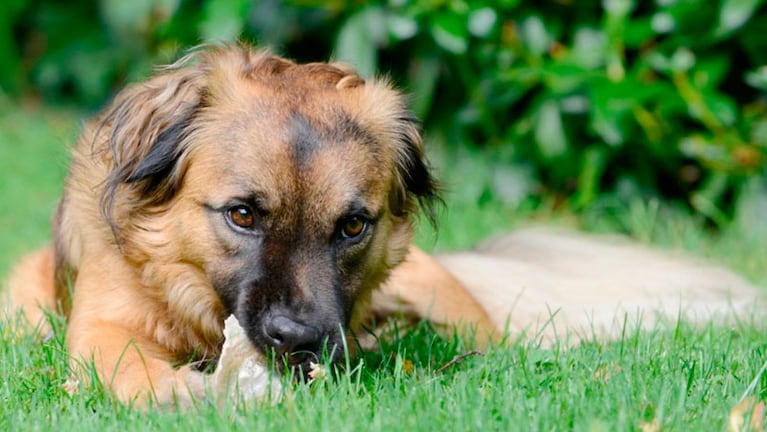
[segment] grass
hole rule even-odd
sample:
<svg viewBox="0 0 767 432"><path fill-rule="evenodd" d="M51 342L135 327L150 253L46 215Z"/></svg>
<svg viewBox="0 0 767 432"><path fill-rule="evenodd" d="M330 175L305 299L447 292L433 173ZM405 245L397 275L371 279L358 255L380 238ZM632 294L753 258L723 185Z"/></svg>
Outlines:
<svg viewBox="0 0 767 432"><path fill-rule="evenodd" d="M66 171L67 147L74 139L79 123L75 114L68 111L36 111L30 112L3 106L0 99L0 186L0 270L0 275L6 274L13 260L22 254L50 240L49 223L60 193Z"/></svg>
<svg viewBox="0 0 767 432"><path fill-rule="evenodd" d="M656 421L663 430L727 430L731 409L748 395L760 400L767 398L767 378L760 373L767 358L767 348L762 331L747 324L736 328L693 328L687 325L647 332L628 331L622 340L608 343L587 343L572 349L543 349L524 341L490 349L481 356L471 356L449 366L451 359L470 350L457 339L439 337L425 324L396 336L378 351L364 354L333 380L292 386L283 401L275 405L218 407L204 404L194 412L138 411L114 402L99 385L91 385L70 396L62 387L69 376L62 329L48 342L11 334L7 323L0 324L4 342L0 346L0 430L152 431L157 430L515 430L574 430L603 431L637 430ZM706 232L698 221L665 206L652 203L610 204L576 218L565 212L532 212L508 203L488 192L496 166L491 155L442 151L438 148L434 155L452 192L448 196L449 213L443 217L439 237L425 226L418 243L436 249L466 247L487 235L533 221L568 225L596 231L620 231L632 234L641 241L682 248L720 260L758 282L764 282L767 257L763 242L742 230L730 230L716 236ZM65 144L76 134L77 114L65 111L10 110L0 111L0 171L0 275L4 275L17 255L46 241L49 235L47 225L61 187L66 164Z"/></svg>

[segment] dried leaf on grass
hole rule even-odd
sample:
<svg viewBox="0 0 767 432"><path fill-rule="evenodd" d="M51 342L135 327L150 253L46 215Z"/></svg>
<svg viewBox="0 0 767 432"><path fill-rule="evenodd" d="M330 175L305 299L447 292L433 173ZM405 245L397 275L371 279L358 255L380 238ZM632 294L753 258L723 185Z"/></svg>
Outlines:
<svg viewBox="0 0 767 432"><path fill-rule="evenodd" d="M65 392L71 396L77 394L79 391L80 382L78 378L74 376L71 376L61 385Z"/></svg>
<svg viewBox="0 0 767 432"><path fill-rule="evenodd" d="M459 355L454 356L452 359L439 368L436 372L439 373L443 372L450 367L460 362L469 357L479 355L484 355L481 351L473 350L466 353Z"/></svg>
<svg viewBox="0 0 767 432"><path fill-rule="evenodd" d="M594 374L594 378L605 383L611 378L612 374L622 371L621 366L615 365L610 366L605 364L599 367Z"/></svg>
<svg viewBox="0 0 767 432"><path fill-rule="evenodd" d="M324 365L312 362L310 362L310 370L308 373L310 379L309 382L311 383L323 379L327 376L327 369Z"/></svg>

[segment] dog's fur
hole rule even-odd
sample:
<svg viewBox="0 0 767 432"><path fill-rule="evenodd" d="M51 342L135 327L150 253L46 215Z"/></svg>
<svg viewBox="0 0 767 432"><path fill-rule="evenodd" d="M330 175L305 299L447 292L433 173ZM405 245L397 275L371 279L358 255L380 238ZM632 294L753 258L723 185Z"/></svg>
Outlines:
<svg viewBox="0 0 767 432"><path fill-rule="evenodd" d="M364 81L348 67L336 64L297 64L264 52L238 47L203 48L147 80L123 90L98 118L87 124L72 154L71 168L54 222L54 245L29 256L17 266L9 281L8 311L24 310L31 325L44 325L43 310L59 310L68 317L67 344L75 363L92 360L102 381L123 400L170 402L203 395L204 375L186 364L219 356L224 318L234 312L257 348L282 353L291 365L305 371L310 358L299 352L329 350L336 359L341 356L347 331L355 331L371 316L384 317L394 313L417 319L428 317L440 325L470 327L481 343L495 339L505 331L536 333L542 324L547 338L573 330L614 336L614 319L625 311L654 313L678 314L691 309L701 319L732 309L730 300L750 300L758 294L749 284L727 272L700 266L632 246L535 231L522 232L471 252L433 258L411 246L412 220L420 205L428 212L438 193L425 161L420 134L403 96L383 80ZM298 338L285 346L281 331ZM248 228L237 226L243 210Z"/></svg>

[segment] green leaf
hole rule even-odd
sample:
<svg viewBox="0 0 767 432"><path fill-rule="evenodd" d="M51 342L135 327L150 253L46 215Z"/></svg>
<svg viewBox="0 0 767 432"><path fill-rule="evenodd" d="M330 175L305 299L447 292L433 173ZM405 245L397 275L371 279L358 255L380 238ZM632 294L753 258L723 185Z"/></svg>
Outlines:
<svg viewBox="0 0 767 432"><path fill-rule="evenodd" d="M605 10L608 14L618 16L626 16L636 7L635 0L603 0L602 3Z"/></svg>
<svg viewBox="0 0 767 432"><path fill-rule="evenodd" d="M525 19L521 25L522 34L528 51L537 56L541 56L547 52L553 41L553 37L547 31L544 21L538 16L532 15Z"/></svg>
<svg viewBox="0 0 767 432"><path fill-rule="evenodd" d="M528 165L503 163L492 167L490 181L495 197L508 204L518 204L525 198L534 193L536 185L533 172Z"/></svg>
<svg viewBox="0 0 767 432"><path fill-rule="evenodd" d="M743 26L753 15L756 10L765 0L723 0L720 9L718 17L718 23L716 28L714 34L719 37L727 35Z"/></svg>
<svg viewBox="0 0 767 432"><path fill-rule="evenodd" d="M465 17L450 13L446 13L435 16L432 22L431 33L434 40L442 49L457 55L464 54L468 48L468 44L467 23Z"/></svg>
<svg viewBox="0 0 767 432"><path fill-rule="evenodd" d="M706 137L699 134L694 134L681 139L679 145L680 150L685 156L699 160L705 163L724 165L729 161L730 155L728 150L725 146L720 145Z"/></svg>
<svg viewBox="0 0 767 432"><path fill-rule="evenodd" d="M19 54L21 50L15 34L17 30L15 27L18 13L22 12L23 8L27 2L26 0L6 0L0 7L0 100L4 96L3 91L15 92L19 90L22 80L22 74L21 59Z"/></svg>
<svg viewBox="0 0 767 432"><path fill-rule="evenodd" d="M763 244L767 244L767 224L764 223L764 218L767 213L767 186L763 178L751 177L746 183L739 194L735 214L735 223L744 233L748 233L750 237L754 236L760 240Z"/></svg>
<svg viewBox="0 0 767 432"><path fill-rule="evenodd" d="M391 14L387 16L386 22L389 33L397 40L406 40L415 36L418 31L418 24L416 20L409 16L395 14Z"/></svg>
<svg viewBox="0 0 767 432"><path fill-rule="evenodd" d="M479 38L485 38L490 34L497 20L497 14L492 8L488 7L483 8L472 11L469 16L468 27L471 34Z"/></svg>
<svg viewBox="0 0 767 432"><path fill-rule="evenodd" d="M573 205L577 208L583 208L594 202L598 195L599 191L600 181L606 165L605 149L595 145L590 147L583 153L579 176L578 177L578 189L573 197Z"/></svg>
<svg viewBox="0 0 767 432"><path fill-rule="evenodd" d="M767 66L763 66L745 74L745 80L747 84L763 91L767 91Z"/></svg>
<svg viewBox="0 0 767 432"><path fill-rule="evenodd" d="M499 7L499 8L507 10L515 8L521 3L521 0L499 0L494 3Z"/></svg>
<svg viewBox="0 0 767 432"><path fill-rule="evenodd" d="M101 13L110 28L116 29L119 34L134 34L140 32L148 23L152 8L152 0L136 0L132 1L110 0L101 0Z"/></svg>
<svg viewBox="0 0 767 432"><path fill-rule="evenodd" d="M618 146L624 142L624 134L619 121L619 117L617 112L613 112L608 108L599 108L594 110L592 121L592 127L594 130L604 142L612 146Z"/></svg>
<svg viewBox="0 0 767 432"><path fill-rule="evenodd" d="M611 146L620 146L625 142L629 127L627 119L631 115L633 105L638 103L643 96L641 92L645 90L632 81L614 83L605 78L593 82L590 89L591 103L590 121L589 126L605 143Z"/></svg>
<svg viewBox="0 0 767 432"><path fill-rule="evenodd" d="M750 135L750 139L752 143L763 148L767 148L767 118L753 123Z"/></svg>
<svg viewBox="0 0 767 432"><path fill-rule="evenodd" d="M669 33L676 29L677 24L673 15L665 11L661 11L654 14L651 19L651 26L652 30L659 34Z"/></svg>
<svg viewBox="0 0 767 432"><path fill-rule="evenodd" d="M199 31L203 40L210 41L233 41L237 40L243 28L250 3L248 0L208 0L205 4L203 18L199 25Z"/></svg>
<svg viewBox="0 0 767 432"><path fill-rule="evenodd" d="M672 54L670 61L670 65L671 69L675 72L684 72L692 68L695 64L695 55L689 48L681 47Z"/></svg>
<svg viewBox="0 0 767 432"><path fill-rule="evenodd" d="M556 101L549 99L544 102L540 107L537 114L537 122L535 128L535 139L541 153L545 159L552 159L563 155L567 150L568 145L566 135L563 126L560 110Z"/></svg>
<svg viewBox="0 0 767 432"><path fill-rule="evenodd" d="M378 47L383 43L386 37L386 21L382 8L373 6L365 8L348 18L339 32L335 43L334 58L353 64L361 76L366 78L374 76L377 66Z"/></svg>
<svg viewBox="0 0 767 432"><path fill-rule="evenodd" d="M715 172L704 182L704 186L698 191L692 194L690 198L691 205L700 213L709 218L716 224L721 227L725 226L729 219L725 212L720 207L721 201L727 189L729 177L725 174L720 172Z"/></svg>
<svg viewBox="0 0 767 432"><path fill-rule="evenodd" d="M429 56L424 55L419 57L414 58L409 69L409 77L410 89L413 94L411 98L411 108L418 118L425 118L431 108L439 75L440 62L438 57L433 55Z"/></svg>
<svg viewBox="0 0 767 432"><path fill-rule="evenodd" d="M668 57L657 51L652 51L647 57L648 64L654 69L659 72L668 73L671 69L671 63Z"/></svg>
<svg viewBox="0 0 767 432"><path fill-rule="evenodd" d="M734 126L738 118L738 108L731 98L715 91L703 91L702 95L706 104L721 124L728 127Z"/></svg>
<svg viewBox="0 0 767 432"><path fill-rule="evenodd" d="M574 44L570 53L570 59L575 63L582 67L592 69L604 64L607 46L607 38L604 32L600 30L588 27L584 27L577 30L574 37Z"/></svg>
<svg viewBox="0 0 767 432"><path fill-rule="evenodd" d="M554 94L566 96L570 94L581 86L587 81L589 77L580 66L566 63L546 63L543 72L543 79L547 86Z"/></svg>
<svg viewBox="0 0 767 432"><path fill-rule="evenodd" d="M657 24L653 18L648 16L641 16L633 17L627 20L623 20L622 24L623 28L622 34L623 42L626 48L638 49L643 52L647 41L655 39L659 33L652 27ZM608 25L606 30L613 30ZM663 24L663 18L661 18L661 28Z"/></svg>
<svg viewBox="0 0 767 432"><path fill-rule="evenodd" d="M695 86L701 88L709 88L713 89L718 87L726 76L730 68L730 60L727 56L721 55L711 55L703 57L697 61L691 78Z"/></svg>

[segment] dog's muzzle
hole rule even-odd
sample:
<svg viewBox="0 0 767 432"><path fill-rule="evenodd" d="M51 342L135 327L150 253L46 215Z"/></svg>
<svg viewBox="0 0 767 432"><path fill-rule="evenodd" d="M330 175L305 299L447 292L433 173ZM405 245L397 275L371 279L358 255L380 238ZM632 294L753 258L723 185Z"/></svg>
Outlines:
<svg viewBox="0 0 767 432"><path fill-rule="evenodd" d="M304 324L282 315L275 315L265 321L263 330L267 343L275 352L280 357L289 354L297 360L303 360L308 354L318 352L320 346L324 339L322 333L318 328Z"/></svg>
<svg viewBox="0 0 767 432"><path fill-rule="evenodd" d="M325 349L330 354L333 361L338 355L337 351L340 347L332 341L332 337L317 327L303 323L285 315L278 314L269 316L264 322L262 328L264 340L267 347L273 351L278 365L283 361L284 365L304 375L310 370L310 362L319 363L321 354Z"/></svg>

